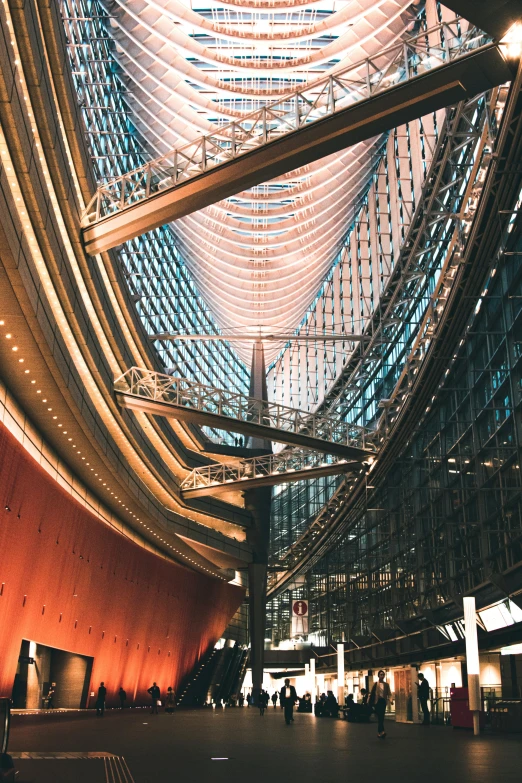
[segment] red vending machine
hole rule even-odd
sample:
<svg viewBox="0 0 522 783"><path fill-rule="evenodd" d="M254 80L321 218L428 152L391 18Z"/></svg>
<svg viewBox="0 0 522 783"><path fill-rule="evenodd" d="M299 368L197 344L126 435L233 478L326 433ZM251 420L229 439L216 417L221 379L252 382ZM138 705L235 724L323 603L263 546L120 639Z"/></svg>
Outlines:
<svg viewBox="0 0 522 783"><path fill-rule="evenodd" d="M468 687L456 687L450 689L450 705L451 723L454 728L466 728L473 729L473 715L469 708ZM482 709L479 714L480 720L480 728L483 729L485 725L485 721L486 717L485 713Z"/></svg>

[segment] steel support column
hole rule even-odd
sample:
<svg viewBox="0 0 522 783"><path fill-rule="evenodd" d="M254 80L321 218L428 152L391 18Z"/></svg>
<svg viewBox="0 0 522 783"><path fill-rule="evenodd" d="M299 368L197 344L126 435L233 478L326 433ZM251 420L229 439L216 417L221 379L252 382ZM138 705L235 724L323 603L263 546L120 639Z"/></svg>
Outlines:
<svg viewBox="0 0 522 783"><path fill-rule="evenodd" d="M254 706L258 704L258 698L262 688L264 668L264 643L266 620L267 571L270 533L271 487L262 487L245 491L245 508L251 512L253 523L247 534L253 550L253 561L249 566L249 617L251 650L250 654L252 675L252 694ZM249 395L252 399L268 401L263 344L258 340L253 346ZM267 453L271 453L271 442L260 437L249 437L248 446L253 449L264 449Z"/></svg>

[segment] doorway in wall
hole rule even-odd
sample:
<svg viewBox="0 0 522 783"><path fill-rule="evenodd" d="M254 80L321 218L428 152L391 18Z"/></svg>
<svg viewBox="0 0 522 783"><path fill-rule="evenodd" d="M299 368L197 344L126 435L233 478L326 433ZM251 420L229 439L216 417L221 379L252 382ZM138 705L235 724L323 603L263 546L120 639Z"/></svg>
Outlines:
<svg viewBox="0 0 522 783"><path fill-rule="evenodd" d="M39 644L30 640L23 640L21 645L17 671L12 693L13 707L23 709L62 708L82 708L86 706L93 661L93 658Z"/></svg>

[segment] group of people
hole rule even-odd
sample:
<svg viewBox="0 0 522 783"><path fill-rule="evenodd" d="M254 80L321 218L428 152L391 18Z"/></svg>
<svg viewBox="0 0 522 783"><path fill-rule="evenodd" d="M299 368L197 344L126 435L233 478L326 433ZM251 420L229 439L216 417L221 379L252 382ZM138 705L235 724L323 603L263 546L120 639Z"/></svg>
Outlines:
<svg viewBox="0 0 522 783"><path fill-rule="evenodd" d="M147 691L151 698L151 714L159 714L158 708L163 705L160 688L155 681L152 686ZM98 689L96 704L96 713L98 717L103 717L105 709L107 689L102 681ZM165 699L165 712L169 714L173 713L176 707L176 693L172 687L168 687ZM124 709L126 705L127 693L121 686L118 693L120 702L120 709Z"/></svg>
<svg viewBox="0 0 522 783"><path fill-rule="evenodd" d="M387 736L384 726L385 713L391 698L391 689L384 670L379 670L378 678L369 692L365 688L361 689L361 701L356 703L352 693L347 698L343 710L347 720L354 722L368 722L372 713L376 714L378 738L383 739ZM258 703L262 716L271 699L275 709L278 699L284 712L285 721L288 726L294 722L293 713L295 705L299 702L299 711L306 712L306 694L303 699L299 699L295 688L287 677L283 687L279 693L276 691L271 698L265 690L261 691ZM315 713L317 717L338 717L340 708L332 690L321 695L315 706ZM429 695L429 683L421 672L417 684L419 701L423 712L423 725L430 725L430 713L428 705ZM252 702L252 698L249 693L246 698L248 707ZM244 703L242 695L239 700L240 707ZM310 706L311 711L311 696L307 693Z"/></svg>
<svg viewBox="0 0 522 783"><path fill-rule="evenodd" d="M386 737L384 726L384 718L387 706L391 698L391 689L385 678L385 670L379 670L378 679L374 684L369 694L365 688L361 689L361 702L355 702L352 693L348 696L343 709L346 718L353 722L369 721L372 712L376 714L378 727L378 737L382 739ZM299 711L304 712L312 711L311 694L307 694L300 700L295 688L287 677L280 692L275 691L271 697L266 690L262 690L258 697L257 704L262 716L272 700L273 707L276 708L278 700L284 713L286 725L294 722L293 714L295 705L299 702ZM315 706L316 717L338 717L340 708L332 690L321 695ZM419 673L418 696L423 713L423 725L430 725L430 712L428 707L429 693L429 684L424 675ZM163 705L159 686L155 681L147 691L151 698L151 714L159 714L158 708ZM103 717L107 691L103 681L97 690L96 715ZM169 687L166 694L164 707L166 713L172 714L176 706L176 694L172 687ZM124 709L127 697L125 691L121 686L119 690L120 708ZM254 702L250 693L245 697L248 708ZM244 707L245 698L241 692L238 699L239 706Z"/></svg>
<svg viewBox="0 0 522 783"><path fill-rule="evenodd" d="M376 714L378 725L378 737L383 739L386 735L384 727L384 717L387 705L391 698L391 690L389 685L385 680L385 672L381 669L378 673L378 679L374 684L369 696L366 690L362 689L363 700L362 704L356 704L353 699L353 695L349 698L346 706L348 710L348 718L353 709L353 716L361 709L361 714L371 715L372 710ZM280 693L280 702L284 708L285 720L288 726L293 722L293 709L298 699L295 687L290 684L290 679L285 679L285 684ZM328 691L327 695L323 693L315 706L315 714L319 717L323 716L338 717L339 711L339 705L332 691Z"/></svg>
<svg viewBox="0 0 522 783"><path fill-rule="evenodd" d="M332 691L328 690L326 694L322 693L315 705L314 710L316 717L332 717L337 718L339 714L339 705Z"/></svg>

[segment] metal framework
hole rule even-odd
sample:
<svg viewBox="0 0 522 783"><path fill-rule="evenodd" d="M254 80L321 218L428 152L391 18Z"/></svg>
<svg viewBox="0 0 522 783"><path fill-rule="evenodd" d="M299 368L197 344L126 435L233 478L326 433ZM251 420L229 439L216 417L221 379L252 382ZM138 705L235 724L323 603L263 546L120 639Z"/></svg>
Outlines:
<svg viewBox="0 0 522 783"><path fill-rule="evenodd" d="M224 126L214 133L204 135L98 188L82 219L85 246L89 252L100 252L153 228L253 186L376 134L405 120L445 105L466 94L466 84L472 93L508 80L510 71L499 49L488 36L473 28L463 33L458 19L428 29L354 65L350 66ZM366 103L371 107L363 132L361 116L352 113ZM286 137L291 145L280 152L274 146ZM313 141L309 131L316 124L320 125L320 135ZM402 96L400 90L405 85L411 86L410 92ZM459 68L466 59L470 59L468 69ZM264 150L268 154L261 159L257 153ZM210 171L224 176L208 177ZM460 65L453 75L452 65ZM438 71L445 72L441 82ZM396 92L395 102L390 94Z"/></svg>
<svg viewBox="0 0 522 783"><path fill-rule="evenodd" d="M307 579L307 593L312 607L311 630L321 639L352 638L385 628L400 628L418 616L428 617L432 623L441 624L459 616L459 596L482 589L484 603L516 593L522 586L522 483L520 469L522 454L520 386L521 377L522 279L520 274L521 240L494 264L495 276L488 282L487 291L432 406L416 430L413 441L377 489L368 494L367 511L362 510L346 539L314 566Z"/></svg>
<svg viewBox="0 0 522 783"><path fill-rule="evenodd" d="M336 475L344 473L358 472L369 466L373 458L369 456L365 462L327 457L323 454L289 449L278 453L255 457L231 463L216 463L193 470L181 485L182 494L186 499L205 495L214 495L239 489L243 491L258 486L274 486L278 484L330 475Z"/></svg>
<svg viewBox="0 0 522 783"><path fill-rule="evenodd" d="M480 175L482 198L474 203L473 222L459 251L459 266L451 281L445 275L443 304L430 331L429 359L439 381L434 394L426 397L428 387L420 395L413 430L402 421L399 454L381 456L377 469L354 504L354 494L344 510L348 518L340 536L313 563L300 594L311 599L313 638L319 642L354 638L353 649L363 644L370 659L376 659L369 636L394 640L380 655L400 654L401 645L394 642L401 628L403 637L462 616L461 594L476 592L483 607L520 592L522 585L522 506L520 404L521 355L520 346L522 309L520 259L522 255L520 212L522 201L522 172L517 164L522 144L522 79L520 75L510 94L508 109L504 107L505 90L498 95L490 120L503 115L503 124L498 132L494 121L490 124L492 138L500 141L492 158L486 151L487 177ZM282 611L281 598L272 605L274 628ZM450 332L457 348L448 350ZM390 417L395 419L401 412L395 408Z"/></svg>
<svg viewBox="0 0 522 783"><path fill-rule="evenodd" d="M351 415L362 424L373 425L381 448L390 442L400 411L411 402L412 387L436 334L438 325L462 259L473 216L491 160L492 143L497 130L496 121L503 111L506 91L496 93L490 104L480 96L460 106L443 134L407 239L403 246L393 274L367 328L368 342L355 351L322 408L330 413ZM280 590L295 572L315 562L326 549L334 546L346 529L346 502L354 496L356 480L348 479L332 488L334 492L315 517L302 519L302 532L287 550L274 552L278 562L286 564L287 572L272 575L271 592ZM275 502L285 502L282 495Z"/></svg>
<svg viewBox="0 0 522 783"><path fill-rule="evenodd" d="M98 0L61 0L61 8L72 74L82 112L94 172L98 182L104 182L142 164L149 158L146 141L133 123L128 104L129 90L114 60L114 46L110 27L111 15ZM125 243L115 252L138 314L148 334L176 330L214 333L217 327L180 253L179 240L167 225ZM248 387L248 371L231 347L223 342L212 345L194 344L190 346L155 342L163 366L189 378L216 385L227 383L238 391L246 391Z"/></svg>
<svg viewBox="0 0 522 783"><path fill-rule="evenodd" d="M443 637L439 624L459 617L459 595L474 590L486 604L521 588L522 535L521 448L521 254L518 203L499 201L491 211L507 238L499 252L490 244L491 278L461 309L476 308L458 347L445 353L444 330L461 316L451 303L463 286L463 270L476 265L468 243L488 173L506 162L491 155L504 107L505 89L489 101L482 96L451 113L452 120L421 193L419 187L433 151L426 148L432 116L391 132L385 157L376 146L370 163L360 154L359 190L340 191L330 184L351 178L344 159L270 184L187 219L177 234L165 227L131 241L118 251L124 272L149 335L219 333L188 272L201 267L202 290L207 296L217 284L226 312L236 280L227 283L226 259L245 258L246 271L238 267L236 300L244 297L244 309L230 318L237 328L251 314L253 323L282 324L288 337L343 241L345 279L332 270L331 305L322 291L314 303L315 317L327 321L332 331L359 330L359 345L339 340L325 349L300 337L290 384L285 351L273 374L276 402L306 410L322 404L318 412L369 430L380 457L369 475L362 464L353 463L346 481L337 474L342 461L311 454L302 456L318 467L303 468L310 480L286 486L301 475L288 452L233 466L211 466L190 477L195 493L219 481L217 491L283 481L274 490L274 568L287 569L288 580L274 574L273 592L293 588L273 599L271 625L279 630L287 619L292 598L309 597L311 630L317 643L352 638L349 658L362 664L399 651L405 637L418 650L429 636ZM195 138L197 130L184 133L183 122L213 138L235 117L240 126L246 115L262 117L263 103L271 90L283 96L324 68L323 85L336 78L328 62L319 63L321 33L334 23L315 9L287 34L291 42L280 75L237 77L237 60L250 58L236 42L247 22L235 8L232 23L216 2L198 21L213 24L188 35L213 50L211 62L191 61L173 112L176 135L164 124L167 99L148 129L137 108L145 92L128 90L137 80L127 65L141 56L124 41L121 8L130 18L140 3L122 1L111 4L112 21L101 5L85 1L68 15L69 47L99 181L138 167L167 148ZM233 350L221 339L184 344L155 340L165 366L211 387L233 384L235 391L246 392L244 371ZM193 118L200 112L217 62L230 71L230 81L198 127ZM283 277L281 266L286 259L301 271L303 258L292 252L291 241L300 242L317 275L298 290L295 276ZM323 402L316 394L310 366L335 384ZM441 388L427 395L428 368L438 369ZM464 0L453 7L486 7L490 15L494 4ZM259 46L274 45L273 31L256 35ZM183 4L158 1L146 13L174 8ZM118 64L111 34L102 25L118 27ZM287 65L291 56L302 59L295 74ZM516 178L516 159L503 175ZM186 28L197 20L188 17L174 25ZM266 72L282 53L267 56ZM381 48L389 48L389 24ZM318 207L328 199L343 206ZM305 57L315 64L305 75ZM338 166L331 180L323 171ZM263 3L249 4L266 14ZM250 70L260 69L264 53ZM243 295L250 283L253 300ZM266 472L280 465L273 479ZM386 640L375 650L376 637ZM209 280L212 263L218 272ZM225 54L222 41L231 41Z"/></svg>
<svg viewBox="0 0 522 783"><path fill-rule="evenodd" d="M322 452L348 457L364 459L375 454L372 432L363 427L343 422L337 418L314 414L255 399L248 396L144 369L133 367L115 381L115 394L119 404L125 407L177 418L268 439L273 441L312 448Z"/></svg>

